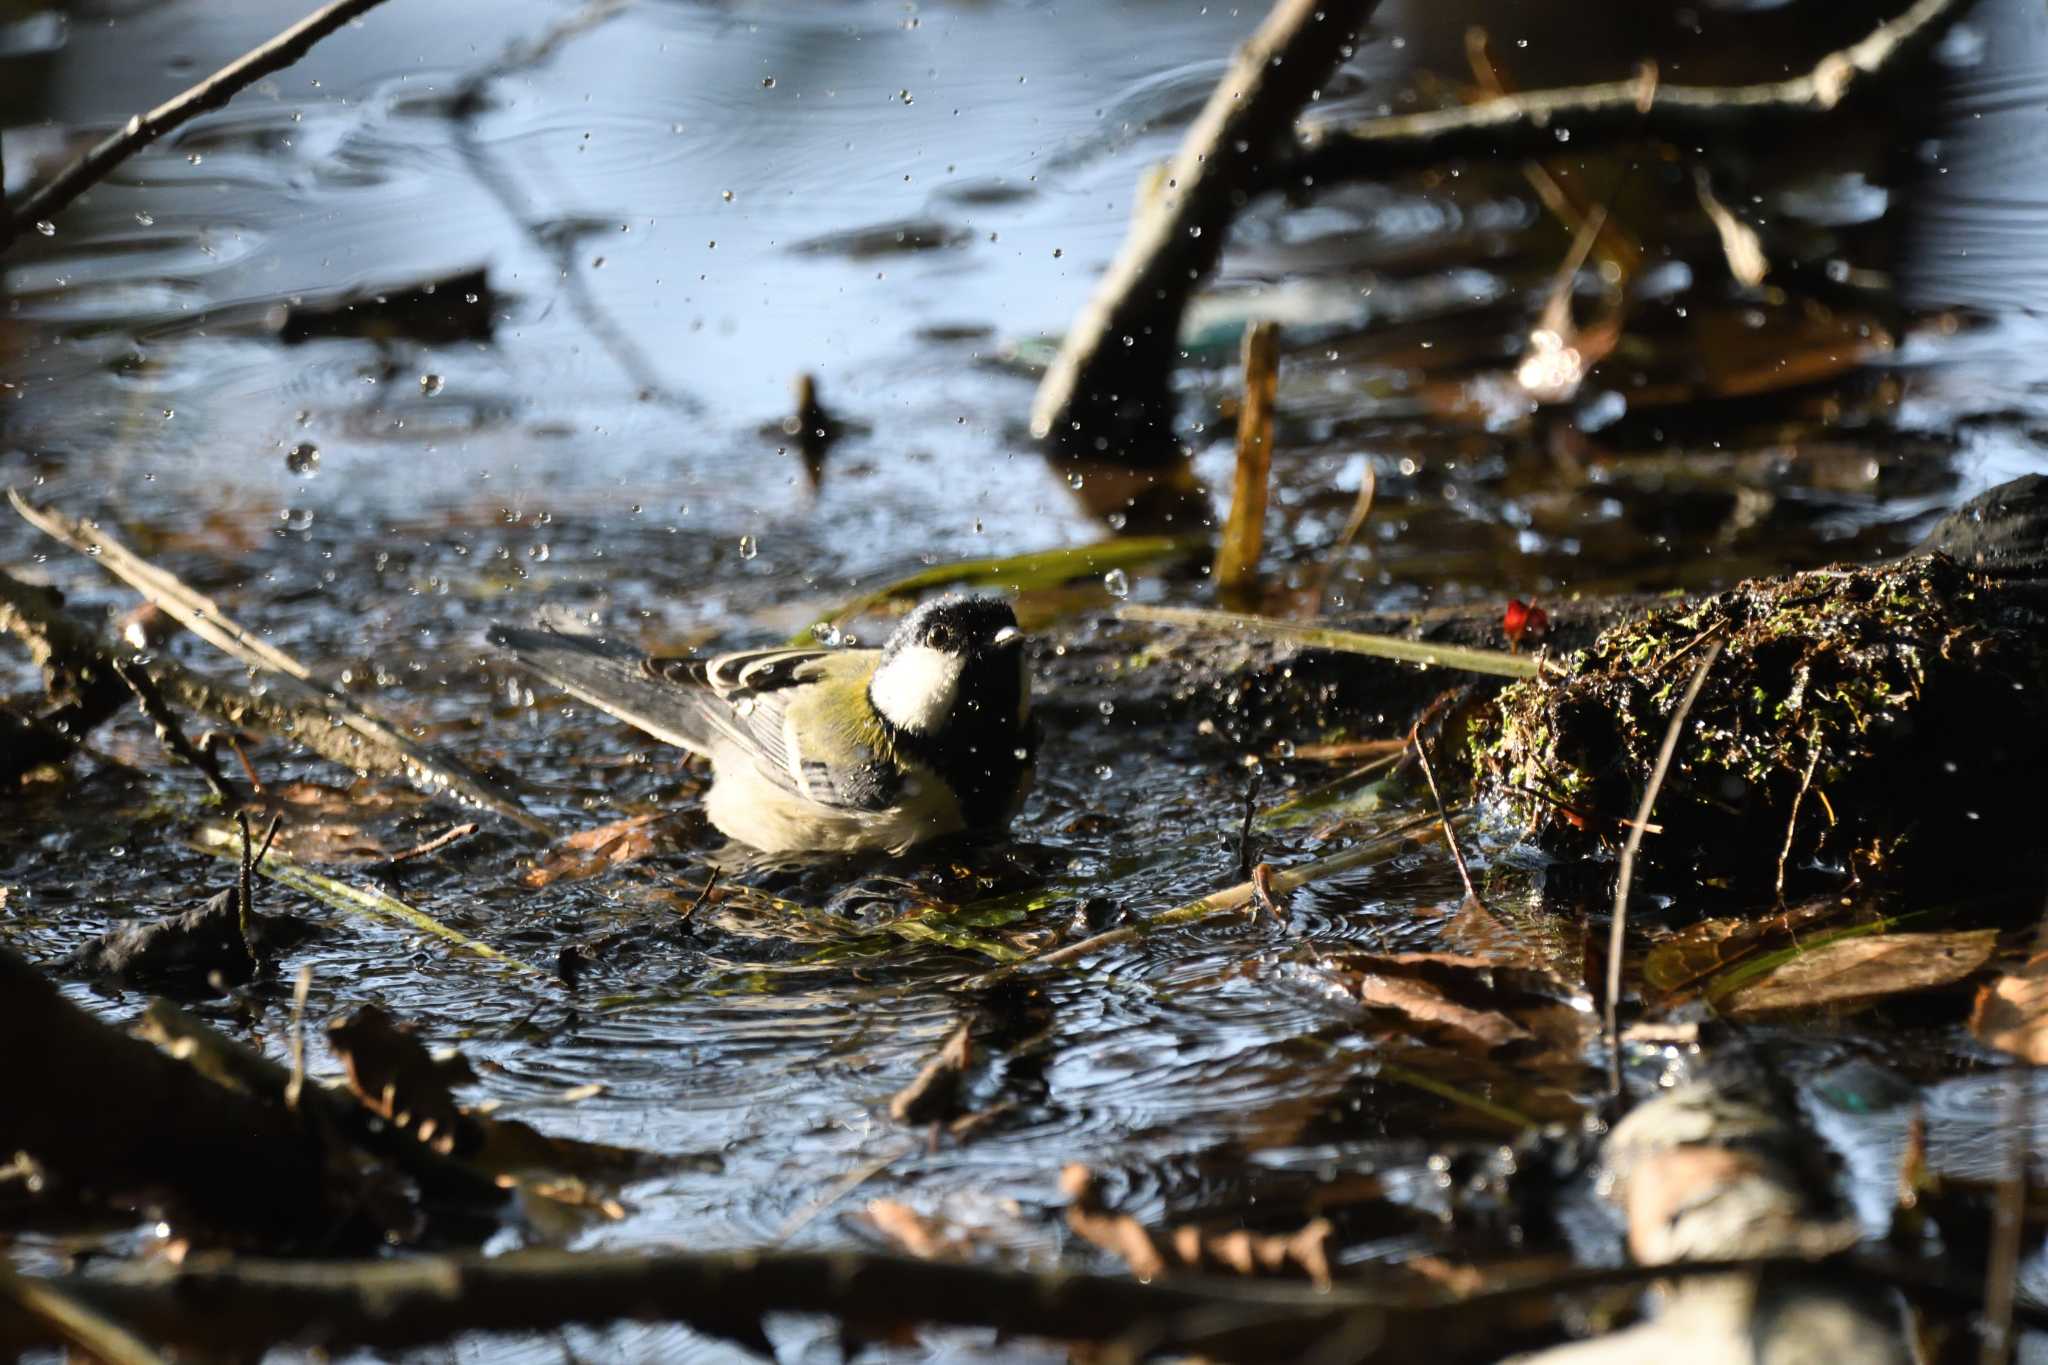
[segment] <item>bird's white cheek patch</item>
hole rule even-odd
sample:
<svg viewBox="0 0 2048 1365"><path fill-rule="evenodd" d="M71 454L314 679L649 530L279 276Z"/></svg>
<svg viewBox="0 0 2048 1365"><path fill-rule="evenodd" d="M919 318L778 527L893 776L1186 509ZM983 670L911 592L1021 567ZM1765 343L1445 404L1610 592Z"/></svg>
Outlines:
<svg viewBox="0 0 2048 1365"><path fill-rule="evenodd" d="M964 660L920 644L901 649L876 671L869 690L874 706L890 723L902 729L926 734L940 727L955 706Z"/></svg>

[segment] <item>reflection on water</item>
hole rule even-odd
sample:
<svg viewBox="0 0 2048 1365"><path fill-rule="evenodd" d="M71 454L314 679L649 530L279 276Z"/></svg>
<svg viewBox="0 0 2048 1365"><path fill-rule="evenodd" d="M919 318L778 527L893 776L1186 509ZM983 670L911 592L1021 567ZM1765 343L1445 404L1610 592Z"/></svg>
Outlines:
<svg viewBox="0 0 2048 1365"><path fill-rule="evenodd" d="M1259 7L1191 4L557 4L387 5L289 70L143 156L0 264L0 477L109 520L238 615L448 746L535 784L534 806L570 827L691 802L699 782L676 758L481 664L483 626L546 601L595 614L657 649L782 636L852 584L941 559L1036 549L1209 510L1192 476L1047 466L1021 434L1033 369L1119 241L1143 168L1165 155ZM1865 129L1860 151L1898 135L1911 155L1777 177L1788 295L1698 317L1724 290L1704 223L1640 287L1643 384L1598 383L1570 410L1486 409L1471 382L1513 354L1563 249L1518 172L1343 189L1296 213L1255 213L1185 336L1193 473L1227 484L1231 357L1251 313L1281 315L1287 335L1272 556L1301 593L1371 470L1379 508L1330 590L1352 609L1719 582L1742 572L1898 549L1955 490L2039 466L2042 117L2039 7L1986 3L1948 44L1934 130ZM880 1114L971 1001L952 990L983 963L962 950L727 915L677 928L675 897L716 841L686 817L677 854L533 891L518 880L530 850L490 836L409 874L399 892L431 914L535 963L589 948L577 992L502 977L387 925L346 920L303 953L321 1010L375 998L482 1064L482 1093L558 1132L723 1161L631 1190L632 1215L600 1241L735 1246L852 1239L866 1197L1001 1209L1013 1254L1050 1260L1057 1167L1089 1161L1141 1218L1177 1216L1375 1169L1431 1221L1456 1202L1425 1158L1459 1141L1494 1152L1498 1121L1400 1081L1386 1039L1290 969L1305 946L1440 947L1459 887L1432 843L1297 896L1292 933L1227 923L1124 946L1014 1007L975 1102L1009 1107L979 1142L934 1148ZM1237 879L1246 756L1223 739L1124 716L1068 708L1014 846L909 874L943 898L1036 897L1023 929L1047 937L1174 905ZM7 941L45 956L121 918L169 909L220 874L181 842L197 787L123 726L75 792L29 794L0 846ZM0 109L12 193L78 143L269 33L270 5L98 5L0 29ZM1449 61L1464 17L1395 6L1328 108L1371 110L1410 60ZM7 517L0 552L95 608L123 595ZM1570 1112L1570 1084L1473 1063L1454 1075L1479 1100L1546 1115ZM802 371L842 423L815 489L783 420ZM1811 386L1750 393L1801 326L1852 353ZM1583 77L1542 26L1494 33L1532 82ZM1882 293L1813 305L1835 262L1898 277L1914 314ZM834 868L779 887L790 899L866 917ZM1359 1215L1356 1256L1412 1251L1424 1233ZM1328 851L1308 826L1266 837L1275 863ZM1269 757L1270 784L1316 785L1339 770ZM272 748L266 777L335 776ZM1139 597L1200 597L1200 582L1151 578ZM280 1048L284 1003L267 999L258 1037Z"/></svg>

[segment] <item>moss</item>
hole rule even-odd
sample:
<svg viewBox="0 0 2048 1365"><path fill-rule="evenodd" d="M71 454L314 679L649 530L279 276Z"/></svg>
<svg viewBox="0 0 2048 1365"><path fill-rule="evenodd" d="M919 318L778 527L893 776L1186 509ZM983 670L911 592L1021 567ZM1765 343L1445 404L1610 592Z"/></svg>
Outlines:
<svg viewBox="0 0 2048 1365"><path fill-rule="evenodd" d="M1801 803L1788 868L1819 862L1837 875L1894 866L1901 850L1953 859L1996 857L2025 833L2020 814L2038 804L2038 775L2048 752L2048 621L2041 596L1975 575L1942 556L1922 556L1887 565L1831 569L1760 581L1615 625L1570 659L1571 676L1512 684L1499 694L1490 725L1474 731L1469 748L1481 786L1505 812L1560 855L1581 855L1616 842L1637 805L1676 704L1710 640L1725 642L1695 706L1652 819L1663 830L1644 849L1663 870L1736 885L1774 881L1795 799L1812 767L1811 794Z"/></svg>

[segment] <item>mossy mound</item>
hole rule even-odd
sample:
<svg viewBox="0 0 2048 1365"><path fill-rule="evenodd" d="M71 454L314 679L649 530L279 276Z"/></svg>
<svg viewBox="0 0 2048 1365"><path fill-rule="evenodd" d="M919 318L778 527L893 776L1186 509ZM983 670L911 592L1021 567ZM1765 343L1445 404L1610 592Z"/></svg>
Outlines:
<svg viewBox="0 0 2048 1365"><path fill-rule="evenodd" d="M1966 570L1943 555L1922 555L1892 564L1837 568L1751 582L1613 626L1566 662L1570 676L1512 684L1469 734L1479 789L1559 856L1580 856L1622 843L1675 710L1711 642L1724 642L1684 729L1642 849L1654 868L1690 883L1741 889L1773 884L1783 854L1789 885L1912 869L1971 878L2019 858L2042 858L2038 830L2048 755L2048 596Z"/></svg>

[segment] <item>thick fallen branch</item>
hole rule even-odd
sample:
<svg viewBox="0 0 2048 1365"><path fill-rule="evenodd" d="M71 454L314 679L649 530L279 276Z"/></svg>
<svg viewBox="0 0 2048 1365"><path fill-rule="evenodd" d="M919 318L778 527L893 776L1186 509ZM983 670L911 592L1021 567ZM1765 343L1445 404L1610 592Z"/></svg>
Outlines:
<svg viewBox="0 0 2048 1365"><path fill-rule="evenodd" d="M1805 73L1781 80L1738 86L1690 86L1659 83L1644 77L1566 88L1513 94L1462 107L1307 129L1301 137L1301 156L1278 184L1322 185L1348 179L1373 178L1464 156L1503 158L1555 153L1565 135L1576 154L1592 141L1646 137L1681 142L1723 137L1736 131L1829 114L1874 77L1896 69L1930 45L1967 6L1968 0L1916 0L1915 4L1856 43L1828 54Z"/></svg>
<svg viewBox="0 0 2048 1365"><path fill-rule="evenodd" d="M1155 201L1139 205L1124 245L1065 338L1037 393L1031 416L1032 433L1077 454L1103 454L1137 465L1174 451L1168 380L1178 349L1178 328L1183 306L1200 278L1212 270L1249 189L1268 182L1287 154L1294 118L1349 54L1379 0L1281 0L1243 46L1180 145Z"/></svg>
<svg viewBox="0 0 2048 1365"><path fill-rule="evenodd" d="M294 64L319 41L384 0L335 0L165 103L131 118L120 130L107 136L21 202L9 216L9 231L0 233L0 247L26 227L49 220L125 159L201 113L222 107L239 91L263 77Z"/></svg>
<svg viewBox="0 0 2048 1365"><path fill-rule="evenodd" d="M0 1037L11 1041L0 1052L0 1151L26 1153L64 1183L146 1206L160 1202L213 1226L236 1229L273 1244L327 1231L344 1217L330 1202L333 1192L320 1145L296 1116L202 1077L186 1064L91 1017L64 999L37 969L0 947Z"/></svg>
<svg viewBox="0 0 2048 1365"><path fill-rule="evenodd" d="M1167 173L1167 190L1158 203L1139 207L1122 248L1065 339L1033 402L1031 430L1074 454L1107 454L1140 465L1172 449L1170 376L1185 304L1218 260L1232 221L1254 195L1275 189L1297 194L1348 180L1380 178L1459 157L1520 158L1555 153L1565 133L1576 155L1592 144L1644 137L1695 143L1790 120L1827 116L1852 94L1905 67L1960 15L1970 0L1922 0L1799 76L1744 86L1665 86L1648 77L1504 96L1464 107L1302 130L1287 155L1277 145L1312 94L1351 52L1350 38L1374 10L1373 0L1317 4L1315 0L1280 0L1210 97Z"/></svg>
<svg viewBox="0 0 2048 1365"><path fill-rule="evenodd" d="M1220 1360L1340 1359L1356 1363L1465 1358L1499 1350L1507 1306L1559 1294L1744 1272L1773 1277L1827 1266L1900 1289L1911 1300L1966 1311L1978 1302L1973 1292L1919 1263L1872 1258L1781 1255L1590 1269L1485 1291L1450 1302L1397 1302L1341 1284L1328 1292L1282 1282L1192 1278L1146 1283L1114 1276L1032 1272L859 1253L770 1252L636 1254L529 1251L493 1258L459 1256L327 1263L191 1257L181 1267L159 1264L22 1281L49 1287L153 1341L218 1352L258 1352L275 1345L393 1350L439 1342L471 1331L534 1331L626 1321L683 1323L717 1335L746 1340L762 1313L821 1313L860 1328L916 1323L983 1327L1039 1339L1128 1342L1148 1353L1197 1350ZM0 1353L62 1344L53 1326L0 1299ZM2038 1325L2041 1312L2023 1306L2020 1317Z"/></svg>
<svg viewBox="0 0 2048 1365"><path fill-rule="evenodd" d="M316 680L308 666L271 645L226 615L216 603L135 553L116 538L84 522L30 503L16 489L8 493L17 512L38 529L85 555L202 638L252 668L267 673L282 701L247 693L231 700L228 688L213 688L210 695L191 699L167 677L161 684L188 704L238 725L264 719L264 711L282 711L287 715L318 714L320 721L285 731L324 756L335 757L334 748L375 757L372 763L354 759L355 766L397 772L424 791L451 793L537 833L550 832L546 824L462 766L419 745L342 694ZM345 731L353 742L315 734L322 727Z"/></svg>

